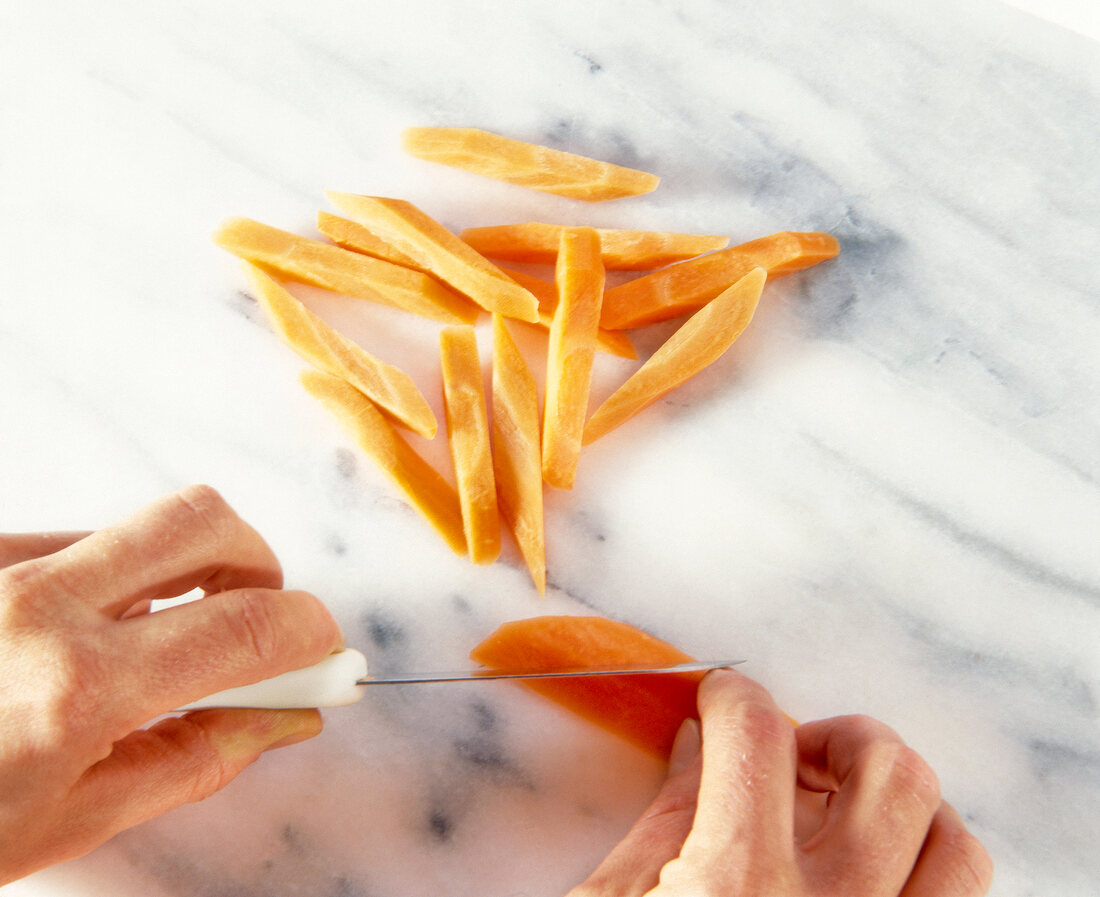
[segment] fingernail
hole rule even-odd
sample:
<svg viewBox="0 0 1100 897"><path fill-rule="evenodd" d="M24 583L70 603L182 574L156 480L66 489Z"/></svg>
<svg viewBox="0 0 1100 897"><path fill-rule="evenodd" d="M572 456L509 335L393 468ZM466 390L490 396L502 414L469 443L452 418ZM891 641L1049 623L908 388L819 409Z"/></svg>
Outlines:
<svg viewBox="0 0 1100 897"><path fill-rule="evenodd" d="M314 737L322 731L322 722L320 714L315 710L297 710L295 711L278 711L276 720L272 726L270 733L273 740L263 749L269 751L300 743Z"/></svg>
<svg viewBox="0 0 1100 897"><path fill-rule="evenodd" d="M701 745L700 723L694 718L688 718L681 724L674 741L669 760L669 775L673 776L690 766L699 752Z"/></svg>

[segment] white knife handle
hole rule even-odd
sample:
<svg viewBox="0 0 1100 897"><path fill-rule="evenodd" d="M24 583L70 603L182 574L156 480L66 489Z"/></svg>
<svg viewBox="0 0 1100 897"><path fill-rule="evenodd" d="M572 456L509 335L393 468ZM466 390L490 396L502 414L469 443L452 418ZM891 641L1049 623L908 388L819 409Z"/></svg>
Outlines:
<svg viewBox="0 0 1100 897"><path fill-rule="evenodd" d="M228 689L178 708L182 711L219 707L283 709L345 706L356 702L362 697L364 687L356 683L367 676L367 661L363 654L353 649L347 649L330 655L315 665L286 673L246 686Z"/></svg>

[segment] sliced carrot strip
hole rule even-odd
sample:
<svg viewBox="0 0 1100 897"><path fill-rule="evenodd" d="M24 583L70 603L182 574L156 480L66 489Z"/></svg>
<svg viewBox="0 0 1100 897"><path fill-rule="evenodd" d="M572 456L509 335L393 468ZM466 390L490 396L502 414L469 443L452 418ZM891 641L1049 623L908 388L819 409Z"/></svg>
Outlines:
<svg viewBox="0 0 1100 897"><path fill-rule="evenodd" d="M341 378L311 369L302 372L300 379L307 391L335 416L361 447L401 491L408 501L443 538L456 554L467 555L460 503L455 489L409 445L369 399Z"/></svg>
<svg viewBox="0 0 1100 897"><path fill-rule="evenodd" d="M543 487L541 465L540 432L536 383L530 369L515 343L502 316L493 315L492 405L492 437L493 459L499 510L523 557L539 594L545 596L546 574Z"/></svg>
<svg viewBox="0 0 1100 897"><path fill-rule="evenodd" d="M556 488L567 489L573 487L579 455L590 390L594 351L604 284L604 271L600 260L599 237L591 227L570 227L563 229L556 270L559 300L550 329L545 392L542 455L544 481Z"/></svg>
<svg viewBox="0 0 1100 897"><path fill-rule="evenodd" d="M469 556L475 564L491 563L498 557L501 549L499 518L490 443L488 417L476 335L472 325L444 327L440 333L440 353L448 439L453 461Z"/></svg>
<svg viewBox="0 0 1100 897"><path fill-rule="evenodd" d="M649 270L724 248L730 240L727 236L689 234L669 232L597 228L601 243L601 254L605 270ZM500 260L524 263L553 264L559 245L561 225L529 222L520 224L478 227L461 230L460 237L483 255Z"/></svg>
<svg viewBox="0 0 1100 897"><path fill-rule="evenodd" d="M411 258L388 242L378 237L362 225L325 211L318 211L317 229L341 248L378 258L416 270L424 270Z"/></svg>
<svg viewBox="0 0 1100 897"><path fill-rule="evenodd" d="M755 267L764 267L772 278L812 266L837 255L839 251L838 241L829 234L781 232L673 265L607 290L604 299L601 326L611 330L627 329L670 319L698 309Z"/></svg>
<svg viewBox="0 0 1100 897"><path fill-rule="evenodd" d="M589 444L617 427L715 361L726 351L749 324L757 306L767 275L764 269L758 267L751 271L689 318L640 368L595 411L585 426L583 444Z"/></svg>
<svg viewBox="0 0 1100 897"><path fill-rule="evenodd" d="M381 410L401 425L427 438L433 437L437 429L437 422L429 405L411 378L404 372L379 360L355 343L345 337L308 309L274 279L253 264L245 262L245 270L256 297L280 338L303 358L321 370L343 378L377 404Z"/></svg>
<svg viewBox="0 0 1100 897"><path fill-rule="evenodd" d="M237 217L226 220L215 233L214 240L222 248L267 270L296 281L320 287L353 297L381 303L449 324L474 322L481 311L470 300L426 274L272 227L250 219Z"/></svg>
<svg viewBox="0 0 1100 897"><path fill-rule="evenodd" d="M448 165L507 182L554 194L587 201L601 201L647 193L657 188L660 178L649 173L505 137L479 129L416 127L406 129L402 134L404 151L419 158Z"/></svg>
<svg viewBox="0 0 1100 897"><path fill-rule="evenodd" d="M542 616L504 623L471 651L472 660L490 669L543 672L593 666L628 664L642 666L672 665L693 660L687 653L628 624L593 616ZM564 679L520 680L521 684L655 756L667 760L678 729L686 718L697 718L696 695L703 673L667 673L658 675L610 676Z"/></svg>
<svg viewBox="0 0 1100 897"><path fill-rule="evenodd" d="M354 221L413 260L415 264L466 295L483 308L525 321L536 322L538 305L536 298L501 272L498 268L432 218L406 200L325 191L329 201Z"/></svg>
<svg viewBox="0 0 1100 897"><path fill-rule="evenodd" d="M507 268L500 269L514 279L539 299L539 322L536 326L548 331L551 325L558 300L557 288L553 283L523 272ZM597 332L596 341L596 349L620 357L633 360L638 358L637 351L628 334L623 331L611 331L600 328Z"/></svg>

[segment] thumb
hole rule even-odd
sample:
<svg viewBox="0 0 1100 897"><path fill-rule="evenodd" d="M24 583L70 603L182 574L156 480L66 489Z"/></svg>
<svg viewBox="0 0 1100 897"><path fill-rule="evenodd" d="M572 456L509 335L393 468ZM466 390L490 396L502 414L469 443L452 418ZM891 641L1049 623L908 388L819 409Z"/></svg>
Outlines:
<svg viewBox="0 0 1100 897"><path fill-rule="evenodd" d="M701 775L700 728L698 721L689 718L681 727L674 743L669 763L669 776L652 803L635 823L625 837L586 880L569 893L568 897L629 897L646 894L658 885L662 868L679 855L693 824Z"/></svg>
<svg viewBox="0 0 1100 897"><path fill-rule="evenodd" d="M69 857L91 850L118 832L189 802L200 801L219 791L267 750L300 742L319 734L322 724L318 710L268 710L220 708L202 710L162 720L148 729L137 730L114 744L112 752L103 760L90 767L72 790L58 841L70 843Z"/></svg>

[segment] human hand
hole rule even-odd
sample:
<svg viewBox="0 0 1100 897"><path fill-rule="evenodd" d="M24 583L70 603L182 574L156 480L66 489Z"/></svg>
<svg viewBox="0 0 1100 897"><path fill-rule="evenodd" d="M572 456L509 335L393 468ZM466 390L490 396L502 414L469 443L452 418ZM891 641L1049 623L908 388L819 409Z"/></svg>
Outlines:
<svg viewBox="0 0 1100 897"><path fill-rule="evenodd" d="M223 787L265 750L302 741L321 731L317 710L207 709L146 724L172 709L225 688L240 686L315 663L343 645L342 634L330 614L313 595L283 590L280 565L267 545L211 488L196 485L161 499L121 524L97 532L0 536L0 816L0 885L48 865L84 854L120 831L184 803L201 800ZM202 588L205 598L149 614L151 601L185 594Z"/></svg>
<svg viewBox="0 0 1100 897"><path fill-rule="evenodd" d="M734 671L715 671L702 680L698 698L702 727L701 753L698 727L687 723L675 743L668 779L656 799L602 865L568 897L811 897L977 897L988 892L992 877L992 861L952 808L940 799L939 783L929 766L887 726L865 717L841 717L793 727L761 686Z"/></svg>

